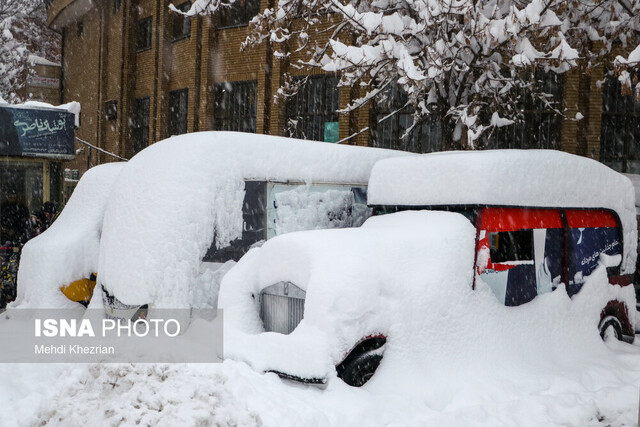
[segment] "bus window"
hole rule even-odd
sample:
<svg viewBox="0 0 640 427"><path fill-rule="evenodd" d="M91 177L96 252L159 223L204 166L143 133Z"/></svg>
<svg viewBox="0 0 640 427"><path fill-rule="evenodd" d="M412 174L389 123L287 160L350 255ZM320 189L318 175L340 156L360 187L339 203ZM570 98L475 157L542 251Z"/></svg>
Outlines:
<svg viewBox="0 0 640 427"><path fill-rule="evenodd" d="M566 215L569 229L568 244L568 280L567 291L571 297L580 290L586 278L595 270L598 265L600 254L613 255L621 254L622 248L618 226L614 216L610 212L591 210L579 210L573 211L567 210Z"/></svg>
<svg viewBox="0 0 640 427"><path fill-rule="evenodd" d="M517 306L533 300L537 295L555 290L562 279L564 260L564 234L559 212L550 209L487 208L483 211L478 254L478 264L483 264L482 268L477 268L481 280L488 284L500 302L508 306Z"/></svg>

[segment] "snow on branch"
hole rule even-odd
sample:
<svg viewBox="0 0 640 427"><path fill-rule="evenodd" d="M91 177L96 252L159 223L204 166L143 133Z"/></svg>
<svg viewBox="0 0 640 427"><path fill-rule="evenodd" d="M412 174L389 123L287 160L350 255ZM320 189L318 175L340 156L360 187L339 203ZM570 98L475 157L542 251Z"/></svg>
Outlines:
<svg viewBox="0 0 640 427"><path fill-rule="evenodd" d="M290 59L289 65L311 71L317 68L340 75L340 87L354 87L360 90L357 99L343 111L351 111L379 101L384 86L393 81L406 100L416 123L428 116L440 122L445 148L470 146L481 147L488 130L522 120L522 104L525 99L546 111L562 114L561 103L546 92L544 82L537 76L561 74L576 67L587 68L609 58L614 45L632 47L640 45L640 1L603 0L596 2L581 0L392 0L281 0L255 17L249 24L249 34L243 48L270 43L277 57ZM639 67L640 46L627 57L618 57L616 63L625 86L633 83L623 71ZM196 0L188 13L215 13L223 2L232 0Z"/></svg>

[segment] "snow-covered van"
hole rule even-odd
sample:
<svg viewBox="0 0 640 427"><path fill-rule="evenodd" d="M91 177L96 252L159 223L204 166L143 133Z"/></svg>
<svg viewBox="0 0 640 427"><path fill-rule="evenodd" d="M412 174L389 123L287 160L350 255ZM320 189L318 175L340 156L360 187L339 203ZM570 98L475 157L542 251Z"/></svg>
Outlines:
<svg viewBox="0 0 640 427"><path fill-rule="evenodd" d="M301 232L277 237L247 255L223 278L219 303L225 314L225 352L227 356L244 360L260 371L274 371L283 376L313 382L323 382L335 375L358 387L369 380L384 357L391 372L399 372L409 362L430 371L436 366L465 357L508 364L505 354L520 353L522 359L541 352L539 346L566 362L576 350L565 351L570 346L597 352L599 337L633 341L635 319L628 314L636 306L632 278L635 269L637 233L633 188L628 179L594 160L554 151L499 151L442 153L383 160L375 164L369 183L368 203L375 213L360 229Z"/></svg>
<svg viewBox="0 0 640 427"><path fill-rule="evenodd" d="M95 285L100 291L90 307L105 305L108 314L117 317L132 316L149 304L165 308L215 307L220 278L250 247L278 234L307 229L359 226L372 213L366 204L366 188L371 169L375 162L388 157L410 155L406 152L297 140L279 137L231 132L201 132L170 138L148 147L129 161L92 168L83 176L69 203L53 226L26 245L20 270L17 305L35 307L73 307L77 302L88 303Z"/></svg>
<svg viewBox="0 0 640 427"><path fill-rule="evenodd" d="M216 307L220 277L250 248L273 236L295 230L359 226L372 212L366 205L366 188L371 169L376 161L389 157L409 155L403 152L232 132L204 132L173 137L148 147L129 161L115 182L104 216L97 279L108 315L127 318L146 306L161 308L195 308Z"/></svg>

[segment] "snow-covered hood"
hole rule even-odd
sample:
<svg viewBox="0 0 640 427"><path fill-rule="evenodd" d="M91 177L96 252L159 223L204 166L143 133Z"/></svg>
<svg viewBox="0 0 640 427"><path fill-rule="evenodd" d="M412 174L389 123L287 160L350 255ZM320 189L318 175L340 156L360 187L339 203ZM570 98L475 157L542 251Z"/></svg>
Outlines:
<svg viewBox="0 0 640 427"><path fill-rule="evenodd" d="M251 251L223 278L218 305L224 311L225 327L225 356L246 360L258 370L273 370L304 378L326 378L333 368L360 339L373 335L393 336L398 325L414 321L422 324L420 312L442 304L453 295L470 293L473 276L475 229L462 215L442 212L407 212L369 219L361 228L293 233L276 237L260 248ZM263 288L287 280L306 291L304 318L292 334L262 333L257 296ZM411 254L419 256L419 263Z"/></svg>
<svg viewBox="0 0 640 427"><path fill-rule="evenodd" d="M282 235L249 252L223 278L219 298L219 308L223 309L225 326L225 357L246 361L258 371L276 371L300 378L327 379L335 376L335 367L358 341L367 336L381 334L387 337L383 361L371 382L393 388L404 382L412 387L419 376L448 384L463 381L465 369L475 369L490 375L497 370L526 369L528 364L545 364L553 368L587 360L591 355L607 351L599 337L597 326L602 308L611 298L633 303L633 287L609 286L604 268L600 268L591 276L579 294L570 299L562 286L552 293L542 295L521 307L506 307L499 303L487 285L478 279L473 291L475 229L467 219L456 213L428 211L407 211L369 219L360 229L323 230ZM289 281L306 291L304 318L290 335L263 331L258 296L261 290L281 281Z"/></svg>

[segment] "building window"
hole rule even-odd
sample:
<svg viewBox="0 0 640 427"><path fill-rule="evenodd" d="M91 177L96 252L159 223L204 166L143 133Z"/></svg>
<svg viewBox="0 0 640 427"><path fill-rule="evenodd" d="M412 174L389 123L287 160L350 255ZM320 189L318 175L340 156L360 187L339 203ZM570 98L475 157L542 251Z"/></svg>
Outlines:
<svg viewBox="0 0 640 427"><path fill-rule="evenodd" d="M256 133L257 93L257 81L243 81L241 82L231 82L216 84L215 89L214 122L214 130L238 131Z"/></svg>
<svg viewBox="0 0 640 427"><path fill-rule="evenodd" d="M602 87L603 91L603 101L601 117L600 160L614 169L622 172L640 174L640 101L632 94L623 94L621 84L615 76L608 75Z"/></svg>
<svg viewBox="0 0 640 427"><path fill-rule="evenodd" d="M76 25L76 33L77 37L82 37L84 33L84 28L83 21L79 21Z"/></svg>
<svg viewBox="0 0 640 427"><path fill-rule="evenodd" d="M134 99L134 113L132 135L132 147L134 155L149 145L149 128L150 106L150 98L148 97Z"/></svg>
<svg viewBox="0 0 640 427"><path fill-rule="evenodd" d="M136 48L138 52L150 49L152 42L152 18L153 17L149 16L138 21L137 25L136 40Z"/></svg>
<svg viewBox="0 0 640 427"><path fill-rule="evenodd" d="M338 86L339 78L334 76L311 76L299 88L297 94L288 100L286 106L286 127L285 132L286 136L311 140L331 142L338 142L338 124L339 120L337 111L339 107L339 90Z"/></svg>
<svg viewBox="0 0 640 427"><path fill-rule="evenodd" d="M546 103L533 97L527 89L522 89L521 94L517 97L519 101L517 107L522 114L521 119L512 125L494 129L486 144L487 148L536 149L560 149L561 130L562 116L554 110L562 110L563 90L563 77L556 73L551 72L547 73L537 73L535 81L537 91L548 95Z"/></svg>
<svg viewBox="0 0 640 427"><path fill-rule="evenodd" d="M429 116L419 125L415 126L405 138L401 138L413 124L413 109L409 106L405 106L407 99L406 93L394 83L383 92L380 101L373 104L371 119L371 145L375 147L396 149L421 153L441 151L442 147L442 139L441 124L435 116Z"/></svg>
<svg viewBox="0 0 640 427"><path fill-rule="evenodd" d="M174 13L172 17L172 40L176 41L190 36L191 32L191 21L190 17L185 16L178 13ZM191 8L191 1L186 2L181 4L176 7L179 11L186 12Z"/></svg>
<svg viewBox="0 0 640 427"><path fill-rule="evenodd" d="M113 13L115 14L119 13L121 5L121 0L113 0Z"/></svg>
<svg viewBox="0 0 640 427"><path fill-rule="evenodd" d="M258 14L260 6L260 0L237 0L228 7L221 8L218 17L218 28L223 28L247 25L252 18Z"/></svg>
<svg viewBox="0 0 640 427"><path fill-rule="evenodd" d="M188 90L186 88L169 92L169 103L168 126L168 136L183 134L187 132L188 108Z"/></svg>
<svg viewBox="0 0 640 427"><path fill-rule="evenodd" d="M113 100L105 102L105 118L108 120L112 121L117 119L117 101Z"/></svg>

